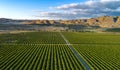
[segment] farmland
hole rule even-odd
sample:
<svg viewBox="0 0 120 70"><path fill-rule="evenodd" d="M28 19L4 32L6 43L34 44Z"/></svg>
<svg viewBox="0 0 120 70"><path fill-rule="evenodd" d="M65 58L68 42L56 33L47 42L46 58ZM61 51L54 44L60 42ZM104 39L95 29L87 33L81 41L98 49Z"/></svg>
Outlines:
<svg viewBox="0 0 120 70"><path fill-rule="evenodd" d="M15 70L19 70L17 69L23 70L21 69L28 70L49 70L70 70L81 69L85 69L81 62L78 59L71 50L67 44L66 46L64 39L62 39L62 38L58 32L33 32L31 33L14 34L2 35L0 37L1 37L0 56L0 68L3 70L9 70L7 69Z"/></svg>
<svg viewBox="0 0 120 70"><path fill-rule="evenodd" d="M1 38L1 43L8 44L12 44L10 43L14 44L12 43L17 44L65 44L65 42L62 38L59 33L53 32L48 33L50 32L39 32L41 33L37 32L29 32L31 33L27 33L15 34L8 34L0 36Z"/></svg>
<svg viewBox="0 0 120 70"><path fill-rule="evenodd" d="M79 58L76 55L71 48L72 47L79 55L90 67L93 70L101 70L99 69L108 70L116 70L120 69L120 46L120 34L106 33L86 33L80 32L82 33L76 32L61 32L61 34L60 33L58 32L27 32L29 33L10 34L1 34L0 37L0 70L43 70L85 70L86 68ZM70 44L66 44L66 42L61 35L62 33L65 38L70 42Z"/></svg>
<svg viewBox="0 0 120 70"><path fill-rule="evenodd" d="M113 69L117 70L120 69L120 59L119 61L120 57L120 34L110 33L76 33L78 32L74 33L73 32L69 33L64 33L64 34L68 40L69 40L72 45L73 43L73 46L86 61L91 67L91 68L96 70L100 69L107 70L115 70Z"/></svg>

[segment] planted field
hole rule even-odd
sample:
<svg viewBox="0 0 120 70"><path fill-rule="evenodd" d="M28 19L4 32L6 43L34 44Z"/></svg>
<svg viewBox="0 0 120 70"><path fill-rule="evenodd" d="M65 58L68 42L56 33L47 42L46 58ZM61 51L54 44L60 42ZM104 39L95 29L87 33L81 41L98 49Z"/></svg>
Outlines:
<svg viewBox="0 0 120 70"><path fill-rule="evenodd" d="M120 68L120 59L119 61L120 57L120 46L118 45L97 45L85 44L82 44L78 45L74 45L74 47L83 57L91 66L91 68L97 70L97 69L110 70L119 70Z"/></svg>
<svg viewBox="0 0 120 70"><path fill-rule="evenodd" d="M119 61L120 57L120 34L116 34L108 33L110 34L102 33L76 33L70 32L72 33L63 33L70 42L71 44L72 42L73 46L86 61L91 67L91 68L96 70L100 69L107 70L116 70L120 69L120 59Z"/></svg>
<svg viewBox="0 0 120 70"><path fill-rule="evenodd" d="M7 69L15 70L19 70L17 69L24 70L22 69L27 70L50 70L48 69L53 70L63 70L67 69L65 70L80 69L84 69L84 68L80 62L72 52L68 46L66 45L39 45L25 46L21 45L17 46L10 45L12 46L3 46L3 48L1 48L1 54L0 52L1 57L0 68L3 70L9 70Z"/></svg>
<svg viewBox="0 0 120 70"><path fill-rule="evenodd" d="M97 70L119 70L120 68L120 34L116 34L108 33L110 34L102 33L86 33L68 32L61 32L63 33L57 32L31 32L29 33L11 34L6 34L0 35L0 70L43 70L84 70L88 69Z"/></svg>
<svg viewBox="0 0 120 70"><path fill-rule="evenodd" d="M120 45L120 34L110 33L106 34L108 33L85 33L71 32L67 32L63 33L66 38L68 39L71 44L100 44L105 45L103 44L110 45Z"/></svg>
<svg viewBox="0 0 120 70"><path fill-rule="evenodd" d="M0 38L0 40L1 38L0 43L5 44L65 44L65 42L62 38L58 32L30 32L32 33L27 33L15 34L11 34L1 35Z"/></svg>
<svg viewBox="0 0 120 70"><path fill-rule="evenodd" d="M85 69L83 65L78 59L75 55L71 50L68 45L66 45L64 40L58 32L35 32L31 33L25 33L19 34L1 35L2 40L1 38L0 53L0 69L3 70L22 70L83 70ZM15 42L11 42L15 40L17 41ZM8 41L10 42L7 42Z"/></svg>

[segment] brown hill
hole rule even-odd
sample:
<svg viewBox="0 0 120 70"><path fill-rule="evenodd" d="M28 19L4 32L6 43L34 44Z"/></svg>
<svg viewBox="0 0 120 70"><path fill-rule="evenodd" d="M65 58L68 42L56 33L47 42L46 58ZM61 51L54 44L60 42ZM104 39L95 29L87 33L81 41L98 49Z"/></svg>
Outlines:
<svg viewBox="0 0 120 70"><path fill-rule="evenodd" d="M107 16L104 16L100 17L87 19L83 19L69 20L15 20L5 19L1 18L0 21L0 23L4 23L14 21L12 22L16 21L15 22L19 21L17 22L22 22L24 24L39 24L37 25L41 24L48 25L58 24L73 25L85 25L89 26L87 25L92 26L98 26L104 28L116 28L120 27L120 16L115 17Z"/></svg>
<svg viewBox="0 0 120 70"><path fill-rule="evenodd" d="M85 24L92 26L99 26L105 28L110 28L115 27L113 28L120 27L120 17L115 17L107 16L104 16L96 18L85 19L71 20L66 20L68 21L64 20L59 23L66 24L76 24L87 25Z"/></svg>

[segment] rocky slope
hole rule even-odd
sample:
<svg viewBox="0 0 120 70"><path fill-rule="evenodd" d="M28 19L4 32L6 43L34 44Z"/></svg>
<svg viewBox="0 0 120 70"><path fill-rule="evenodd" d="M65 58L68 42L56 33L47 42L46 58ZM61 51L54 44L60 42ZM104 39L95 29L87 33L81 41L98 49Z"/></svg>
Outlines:
<svg viewBox="0 0 120 70"><path fill-rule="evenodd" d="M24 24L36 24L41 25L39 24L50 25L57 24L72 25L79 25L94 26L98 26L104 28L116 28L120 27L120 16L115 17L107 16L104 16L100 17L87 19L83 19L69 20L17 20L3 19L4 18L0 19L0 23L11 22L20 22Z"/></svg>
<svg viewBox="0 0 120 70"><path fill-rule="evenodd" d="M99 26L105 28L113 28L120 27L120 17L115 17L107 16L104 16L96 18L84 19L73 20L69 20L65 21L67 20L61 21L62 24L77 24L86 25L84 24L91 26Z"/></svg>

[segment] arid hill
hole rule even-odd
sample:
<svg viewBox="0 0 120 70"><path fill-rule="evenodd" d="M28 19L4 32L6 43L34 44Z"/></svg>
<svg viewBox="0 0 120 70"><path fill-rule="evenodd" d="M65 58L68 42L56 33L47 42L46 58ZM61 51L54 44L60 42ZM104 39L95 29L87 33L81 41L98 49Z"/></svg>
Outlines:
<svg viewBox="0 0 120 70"><path fill-rule="evenodd" d="M59 23L66 24L75 24L84 25L95 26L99 26L105 28L113 28L120 27L120 16L118 17L104 16L96 18L85 19L71 20L64 20Z"/></svg>
<svg viewBox="0 0 120 70"><path fill-rule="evenodd" d="M39 24L50 25L57 24L72 25L81 25L94 26L98 26L104 28L116 28L120 27L120 16L115 17L107 16L104 16L100 17L87 19L83 19L69 20L15 20L5 19L1 18L0 21L0 23L11 22L17 22L17 21L22 23L25 24L34 24L41 25Z"/></svg>

